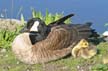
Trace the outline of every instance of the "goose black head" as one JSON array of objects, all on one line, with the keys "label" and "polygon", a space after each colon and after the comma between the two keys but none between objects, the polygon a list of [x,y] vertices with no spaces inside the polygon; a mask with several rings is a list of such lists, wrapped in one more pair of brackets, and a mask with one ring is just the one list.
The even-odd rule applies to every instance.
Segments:
[{"label": "goose black head", "polygon": [[44,39],[46,36],[47,26],[46,26],[44,21],[39,18],[33,18],[29,20],[28,19],[27,25],[20,31],[21,33],[26,32],[30,33],[29,34],[30,39],[32,44],[33,44]]},{"label": "goose black head", "polygon": [[26,32],[42,32],[46,30],[46,26],[44,21],[39,18],[33,18],[29,20],[28,19],[27,25],[19,32],[23,32],[21,33]]}]

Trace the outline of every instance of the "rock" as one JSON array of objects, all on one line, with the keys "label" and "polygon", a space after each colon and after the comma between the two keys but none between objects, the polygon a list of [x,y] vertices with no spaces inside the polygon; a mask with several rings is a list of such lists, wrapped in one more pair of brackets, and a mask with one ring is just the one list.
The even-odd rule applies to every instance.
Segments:
[{"label": "rock", "polygon": [[3,48],[3,50],[2,48],[0,52],[2,53],[6,53],[6,49]]},{"label": "rock", "polygon": [[16,64],[20,64],[20,62],[18,60]]},{"label": "rock", "polygon": [[106,31],[101,35],[105,36],[108,36],[108,31]]},{"label": "rock", "polygon": [[104,39],[104,40],[108,42],[108,31],[105,31],[102,35]]},{"label": "rock", "polygon": [[14,19],[0,19],[0,29],[1,29],[5,30],[3,29],[10,30],[15,30],[18,25],[22,25],[23,24],[20,20]]}]

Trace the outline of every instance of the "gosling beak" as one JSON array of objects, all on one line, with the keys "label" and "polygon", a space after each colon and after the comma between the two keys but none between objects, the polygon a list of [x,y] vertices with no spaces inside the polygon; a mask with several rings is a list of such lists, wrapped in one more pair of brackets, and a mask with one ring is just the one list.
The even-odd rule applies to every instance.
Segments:
[{"label": "gosling beak", "polygon": [[19,31],[20,33],[29,32],[29,28],[28,30],[26,26]]}]

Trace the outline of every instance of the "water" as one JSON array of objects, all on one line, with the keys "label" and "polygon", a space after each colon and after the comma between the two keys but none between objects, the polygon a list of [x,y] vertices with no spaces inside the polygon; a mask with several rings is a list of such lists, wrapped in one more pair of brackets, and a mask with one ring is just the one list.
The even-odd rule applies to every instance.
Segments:
[{"label": "water", "polygon": [[[89,21],[93,22],[93,28],[94,28],[100,33],[105,32],[103,31],[108,30],[108,27],[104,27],[104,24],[107,23],[108,23],[108,0],[82,0],[84,1],[80,0],[0,0],[0,13],[3,13],[4,10],[6,13],[6,17],[9,18],[15,18],[19,19],[20,18],[20,14],[23,13],[27,21],[31,16],[31,7],[35,8],[37,12],[38,11],[41,11],[44,15],[47,8],[49,12],[53,14],[58,13],[59,13],[63,12],[65,16],[66,15],[70,13],[74,13],[76,15],[72,18],[72,22],[75,23],[84,23]],[[20,13],[18,15],[18,13],[20,9],[22,9]],[[13,8],[12,6],[13,4]]]}]

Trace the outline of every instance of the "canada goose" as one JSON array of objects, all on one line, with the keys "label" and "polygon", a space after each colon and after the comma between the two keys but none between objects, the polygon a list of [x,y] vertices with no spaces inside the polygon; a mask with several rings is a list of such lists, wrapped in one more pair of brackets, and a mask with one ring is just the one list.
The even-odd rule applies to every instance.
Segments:
[{"label": "canada goose", "polygon": [[56,21],[52,22],[48,25],[46,25],[44,21],[39,18],[33,18],[28,21],[26,26],[20,31],[21,33],[25,32],[29,32],[30,34],[29,35],[30,39],[34,40],[30,42],[32,42],[32,44],[36,44],[35,43],[44,39],[45,39],[51,30],[52,27],[59,25],[64,24],[64,21],[73,16],[74,16],[74,14],[70,14],[61,18]]},{"label": "canada goose", "polygon": [[95,54],[96,56],[97,51],[96,47],[93,45],[88,43],[90,42],[86,41],[88,40],[82,39],[77,43],[79,44],[76,44],[72,50],[72,53],[73,57],[79,57],[80,56],[84,58],[85,59],[87,59],[93,57]]},{"label": "canada goose", "polygon": [[[91,24],[85,24],[73,25],[69,25],[61,24],[63,25],[59,25],[51,27],[51,32],[49,32],[48,36],[43,40],[37,42],[33,44],[32,43],[33,39],[29,38],[30,32],[26,32],[22,33],[17,36],[16,37],[13,42],[12,45],[12,50],[18,59],[23,62],[28,64],[32,64],[41,63],[48,62],[50,61],[59,59],[65,56],[66,56],[71,53],[71,51],[75,44],[77,44],[77,42],[83,38],[85,39],[89,38],[90,35],[92,35],[92,29],[90,28]],[[34,29],[29,28],[32,32],[33,30]]]}]

